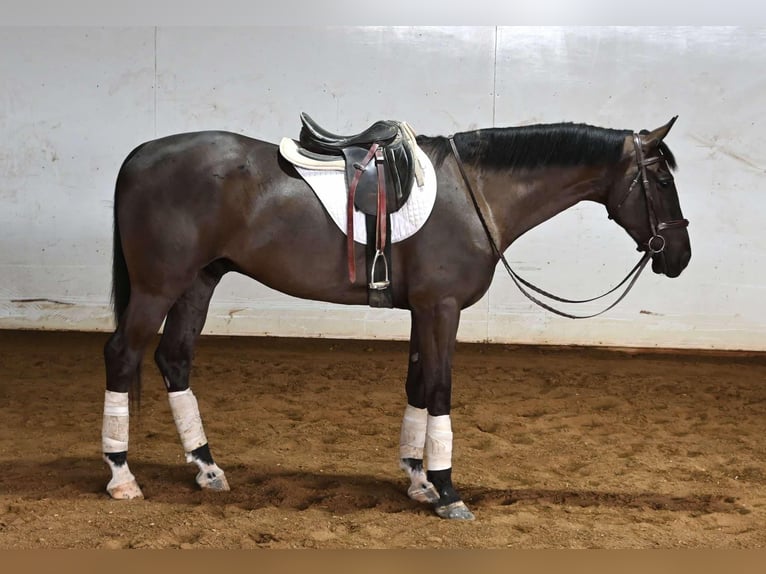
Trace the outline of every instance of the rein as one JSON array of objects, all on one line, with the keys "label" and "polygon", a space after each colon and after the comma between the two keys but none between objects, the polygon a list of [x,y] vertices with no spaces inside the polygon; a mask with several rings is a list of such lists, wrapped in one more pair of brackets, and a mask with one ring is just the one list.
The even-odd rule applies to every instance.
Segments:
[{"label": "rein", "polygon": [[[537,287],[517,274],[512,268],[498,247],[478,203],[473,189],[465,171],[463,163],[452,135],[448,139],[459,169],[470,195],[473,204],[494,252],[502,262],[507,272],[521,292],[529,299],[539,306],[557,315],[573,319],[583,319],[596,317],[610,310],[623,300],[633,287],[648,262],[655,253],[661,253],[665,246],[665,239],[657,233],[664,229],[689,225],[687,220],[682,220],[665,223],[658,223],[649,191],[649,183],[645,167],[649,164],[659,161],[659,158],[644,159],[638,134],[634,134],[634,145],[636,149],[636,158],[639,169],[636,179],[626,194],[630,192],[635,183],[639,181],[639,177],[647,199],[647,206],[652,233],[651,237],[643,248],[644,253],[641,258],[621,282],[610,290],[598,296],[588,299],[576,300],[568,299],[557,296]],[[618,289],[628,281],[626,289],[614,302],[600,312],[588,315],[574,315],[557,309],[540,300],[526,290],[524,286],[537,293],[558,302],[580,304],[594,301],[604,298]],[[652,244],[656,240],[662,240],[656,249]]]}]

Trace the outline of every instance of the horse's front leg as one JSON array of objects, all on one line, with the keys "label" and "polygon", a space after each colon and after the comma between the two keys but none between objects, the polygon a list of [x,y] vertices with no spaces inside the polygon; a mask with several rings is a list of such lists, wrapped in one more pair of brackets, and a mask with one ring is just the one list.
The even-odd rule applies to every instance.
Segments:
[{"label": "horse's front leg", "polygon": [[425,398],[425,390],[422,374],[422,363],[420,359],[417,333],[416,318],[413,312],[411,320],[411,328],[408,370],[406,383],[407,403],[403,418],[400,436],[400,445],[399,452],[401,469],[405,471],[410,479],[411,483],[408,489],[408,496],[415,501],[433,504],[439,502],[439,493],[427,477],[423,462],[427,430],[427,412]]},{"label": "horse's front leg", "polygon": [[[411,340],[411,352],[407,386],[408,404],[402,431],[403,439],[400,443],[400,455],[408,454],[407,447],[416,446],[424,435],[423,453],[426,471],[426,483],[413,481],[410,491],[419,484],[424,488],[423,499],[432,503],[437,514],[443,518],[470,520],[475,518],[463,502],[452,484],[452,434],[450,414],[451,404],[451,373],[460,309],[455,300],[446,300],[435,305],[413,310],[413,340],[417,341],[417,347],[412,353],[414,345]],[[420,478],[416,457],[401,456],[410,471],[410,476]],[[425,433],[423,433],[423,419],[425,419]],[[417,455],[418,451],[413,449],[412,454]]]}]

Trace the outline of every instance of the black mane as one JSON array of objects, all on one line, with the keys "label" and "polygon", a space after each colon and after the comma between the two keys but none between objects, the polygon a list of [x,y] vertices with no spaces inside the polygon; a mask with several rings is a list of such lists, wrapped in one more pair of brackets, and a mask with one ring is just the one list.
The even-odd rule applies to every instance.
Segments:
[{"label": "black mane", "polygon": [[[564,167],[590,165],[602,165],[616,163],[621,159],[625,137],[631,134],[631,130],[619,130],[596,127],[584,124],[558,123],[502,128],[490,128],[455,134],[454,138],[462,159],[467,163],[491,168],[514,169],[532,169],[544,166],[559,166]],[[451,152],[449,141],[444,137],[417,136],[418,144],[428,144],[433,152],[435,165],[439,166]],[[671,167],[675,168],[675,159],[663,141],[660,148]]]}]

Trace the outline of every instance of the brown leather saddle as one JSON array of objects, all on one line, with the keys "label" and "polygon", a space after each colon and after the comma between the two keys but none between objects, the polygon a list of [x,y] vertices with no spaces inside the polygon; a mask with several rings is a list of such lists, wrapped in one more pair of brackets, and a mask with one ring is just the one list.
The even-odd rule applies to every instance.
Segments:
[{"label": "brown leather saddle", "polygon": [[356,280],[354,248],[353,211],[354,207],[365,214],[367,219],[367,250],[368,302],[372,307],[392,307],[390,253],[390,213],[397,211],[406,203],[416,178],[421,185],[422,180],[414,150],[415,138],[410,128],[402,122],[387,120],[377,121],[360,133],[346,136],[335,134],[321,127],[307,113],[301,113],[302,126],[299,138],[300,146],[308,153],[343,157],[345,164],[345,172],[348,191],[347,216],[347,244],[349,279],[353,284]]}]

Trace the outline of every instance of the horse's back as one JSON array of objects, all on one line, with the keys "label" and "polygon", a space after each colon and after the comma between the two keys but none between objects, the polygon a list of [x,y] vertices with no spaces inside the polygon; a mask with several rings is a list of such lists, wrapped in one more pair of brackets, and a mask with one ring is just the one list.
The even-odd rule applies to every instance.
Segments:
[{"label": "horse's back", "polygon": [[115,192],[115,203],[118,217],[141,217],[141,213],[162,213],[169,217],[171,212],[198,220],[205,219],[225,204],[241,201],[241,196],[257,194],[262,182],[287,175],[279,165],[277,145],[230,132],[222,131],[201,131],[170,135],[143,143],[129,154],[118,174]]},{"label": "horse's back", "polygon": [[273,147],[273,144],[232,132],[222,131],[199,131],[174,134],[155,139],[142,143],[128,154],[120,171],[121,176],[141,175],[148,170],[166,167],[170,164],[177,169],[187,170],[196,167],[197,169],[207,167],[209,163],[224,164],[228,161],[235,161],[240,158],[245,159],[259,149],[266,147]]}]

